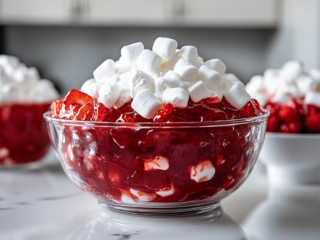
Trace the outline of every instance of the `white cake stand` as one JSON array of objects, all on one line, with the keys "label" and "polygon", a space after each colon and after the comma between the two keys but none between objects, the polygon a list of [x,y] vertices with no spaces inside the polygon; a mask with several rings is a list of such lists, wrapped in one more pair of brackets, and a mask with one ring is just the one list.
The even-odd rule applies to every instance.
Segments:
[{"label": "white cake stand", "polygon": [[266,165],[268,177],[270,184],[275,185],[310,184],[320,183],[320,134],[292,134],[268,133],[267,132],[264,145],[260,155],[261,161]]}]

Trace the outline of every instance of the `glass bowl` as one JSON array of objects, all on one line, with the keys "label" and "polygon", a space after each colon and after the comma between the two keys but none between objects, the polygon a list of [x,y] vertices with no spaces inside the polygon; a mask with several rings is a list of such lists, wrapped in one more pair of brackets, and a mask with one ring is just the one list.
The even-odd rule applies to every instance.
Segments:
[{"label": "glass bowl", "polygon": [[43,114],[50,109],[50,103],[38,104],[24,104],[17,103],[13,104],[0,104],[0,167],[17,166],[32,163],[41,159],[47,153],[50,148],[50,140],[47,133],[46,124],[43,118]]},{"label": "glass bowl", "polygon": [[206,122],[154,123],[119,123],[80,121],[59,119],[51,117],[49,112],[43,115],[47,122],[49,135],[66,174],[82,190],[88,192],[97,198],[100,204],[115,210],[143,214],[176,214],[199,213],[213,210],[219,208],[221,200],[229,195],[234,191],[246,180],[253,169],[264,141],[268,112],[261,116],[252,118]]}]

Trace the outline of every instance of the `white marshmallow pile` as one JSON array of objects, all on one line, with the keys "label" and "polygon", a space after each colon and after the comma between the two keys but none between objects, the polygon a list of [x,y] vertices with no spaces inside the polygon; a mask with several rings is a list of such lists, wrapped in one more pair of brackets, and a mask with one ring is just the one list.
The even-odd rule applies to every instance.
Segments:
[{"label": "white marshmallow pile", "polygon": [[280,69],[268,69],[265,71],[263,76],[257,75],[252,77],[250,81],[246,86],[246,90],[251,96],[259,101],[260,105],[264,106],[268,101],[280,103],[282,105],[286,104],[289,100],[305,96],[305,103],[309,104],[313,104],[320,107],[320,71],[315,69],[308,71],[305,69],[302,63],[295,61],[289,61]]},{"label": "white marshmallow pile", "polygon": [[48,80],[44,79],[40,79],[37,69],[33,67],[28,68],[25,64],[21,63],[17,57],[5,55],[0,55],[0,104],[19,103],[48,103],[59,98],[59,94],[55,89],[53,83]]},{"label": "white marshmallow pile", "polygon": [[206,62],[199,56],[197,48],[193,46],[185,46],[177,50],[178,44],[175,40],[168,38],[160,37],[155,40],[152,50],[145,49],[143,43],[139,42],[124,46],[121,50],[121,56],[119,60],[115,62],[110,59],[106,60],[93,72],[94,78],[86,81],[81,88],[82,91],[99,100],[105,107],[118,109],[133,98],[132,108],[143,117],[148,119],[152,119],[162,107],[165,104],[169,103],[178,108],[186,108],[190,97],[194,102],[198,102],[203,99],[208,98],[217,97],[221,100],[223,96],[235,107],[239,109],[245,106],[250,99],[250,95],[246,91],[244,85],[232,74],[226,74],[226,66],[220,59],[212,59]]}]

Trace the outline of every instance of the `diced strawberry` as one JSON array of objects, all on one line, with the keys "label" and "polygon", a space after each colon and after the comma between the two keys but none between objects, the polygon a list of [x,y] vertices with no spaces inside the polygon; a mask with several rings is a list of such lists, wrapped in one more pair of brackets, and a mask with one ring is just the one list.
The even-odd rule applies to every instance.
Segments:
[{"label": "diced strawberry", "polygon": [[156,116],[154,117],[153,121],[156,122],[161,122],[163,121],[173,112],[174,108],[171,104],[167,104],[161,108],[158,112]]},{"label": "diced strawberry", "polygon": [[242,110],[244,111],[248,118],[249,117],[253,117],[262,115],[264,112],[261,107],[259,103],[255,99],[251,99],[243,108]]},{"label": "diced strawberry", "polygon": [[51,105],[51,116],[54,117],[59,117],[60,113],[60,112],[62,109],[64,102],[64,97],[63,99],[57,100],[52,102]]},{"label": "diced strawberry", "polygon": [[302,129],[301,123],[299,122],[291,122],[289,123],[283,123],[280,127],[280,132],[285,133],[300,133]]},{"label": "diced strawberry", "polygon": [[62,110],[60,112],[60,117],[64,119],[70,119],[68,120],[74,119],[77,114],[78,114],[79,110],[81,107],[81,106],[77,104],[75,105],[69,105],[68,109],[64,103]]},{"label": "diced strawberry", "polygon": [[271,114],[269,118],[267,124],[266,131],[269,132],[278,132],[280,123],[279,119],[276,114]]},{"label": "diced strawberry", "polygon": [[88,103],[93,104],[94,104],[94,100],[92,97],[85,93],[81,91],[74,89],[73,89],[69,91],[69,92],[66,96],[64,102],[67,107],[68,107],[71,105],[78,105],[82,106]]},{"label": "diced strawberry", "polygon": [[87,121],[91,120],[91,118],[94,112],[94,108],[93,104],[88,103],[88,104],[83,105],[79,110],[77,114],[74,118],[76,120]]},{"label": "diced strawberry", "polygon": [[265,107],[268,111],[269,109],[270,114],[274,114],[273,113],[277,114],[280,109],[280,104],[271,102],[268,102]]},{"label": "diced strawberry", "polygon": [[315,113],[320,113],[320,108],[314,105],[310,104],[308,104],[307,107],[307,115],[311,115]]},{"label": "diced strawberry", "polygon": [[279,117],[282,121],[286,123],[295,122],[299,121],[299,115],[297,109],[293,108],[295,107],[288,106],[284,106],[278,113]]},{"label": "diced strawberry", "polygon": [[208,105],[220,102],[220,101],[219,97],[214,97],[212,98],[207,98],[200,101],[199,103],[202,104]]},{"label": "diced strawberry", "polygon": [[307,116],[305,122],[306,127],[308,131],[308,132],[315,133],[320,133],[320,113],[314,113],[312,114]]}]

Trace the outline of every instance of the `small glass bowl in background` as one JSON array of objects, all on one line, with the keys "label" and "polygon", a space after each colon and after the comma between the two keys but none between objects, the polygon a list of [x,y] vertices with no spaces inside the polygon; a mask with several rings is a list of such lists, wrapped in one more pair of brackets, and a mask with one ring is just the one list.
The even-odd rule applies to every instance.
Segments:
[{"label": "small glass bowl in background", "polygon": [[43,119],[43,114],[50,109],[50,103],[38,104],[31,104],[16,103],[12,104],[0,104],[0,167],[7,167],[18,166],[35,162],[44,157],[50,148],[50,140],[47,131],[45,122]]},{"label": "small glass bowl in background", "polygon": [[142,214],[182,214],[199,213],[214,210],[220,208],[220,201],[232,193],[246,180],[253,169],[264,141],[267,120],[269,112],[259,117],[208,122],[154,123],[121,123],[80,121],[59,119],[51,117],[49,112],[44,115],[47,123],[49,135],[66,174],[82,190],[88,192],[97,198],[100,204],[119,211]]}]

